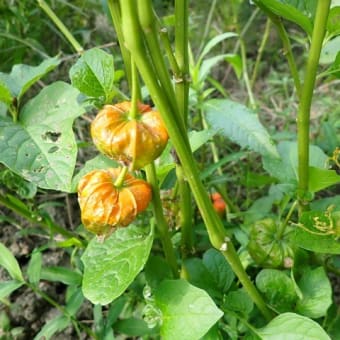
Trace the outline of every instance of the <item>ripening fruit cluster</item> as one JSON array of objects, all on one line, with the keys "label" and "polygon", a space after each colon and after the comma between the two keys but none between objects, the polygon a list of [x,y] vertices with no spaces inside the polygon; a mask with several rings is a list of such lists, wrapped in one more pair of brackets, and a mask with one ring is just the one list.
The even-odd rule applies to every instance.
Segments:
[{"label": "ripening fruit cluster", "polygon": [[[152,110],[148,105],[139,104],[137,118],[131,118],[129,114],[131,107],[131,103],[126,101],[115,105],[106,105],[98,113],[91,125],[91,135],[95,145],[101,153],[127,167],[131,171],[140,169],[160,156],[168,141],[168,134],[159,113]],[[151,187],[146,181],[139,179],[128,173],[124,175],[123,180],[118,180],[121,174],[122,168],[111,168],[109,169],[93,170],[81,178],[78,187],[78,199],[81,211],[81,217],[84,227],[90,231],[100,236],[109,234],[114,228],[127,226],[136,218],[137,214],[145,210],[150,202],[152,195]]]}]

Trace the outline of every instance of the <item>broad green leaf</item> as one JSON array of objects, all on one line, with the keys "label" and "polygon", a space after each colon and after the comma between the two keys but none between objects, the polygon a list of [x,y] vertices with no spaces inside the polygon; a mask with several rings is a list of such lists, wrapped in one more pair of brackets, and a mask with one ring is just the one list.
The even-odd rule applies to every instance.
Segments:
[{"label": "broad green leaf", "polygon": [[312,201],[311,204],[311,210],[326,211],[326,210],[329,206],[334,205],[334,210],[336,211],[340,211],[340,195],[334,195],[336,196],[327,197]]},{"label": "broad green leaf", "polygon": [[71,322],[67,317],[63,315],[59,315],[46,323],[45,324],[39,332],[34,338],[34,340],[48,340],[52,338],[55,333],[63,331],[66,328],[71,324]]},{"label": "broad green leaf", "polygon": [[42,256],[41,252],[37,251],[34,251],[31,256],[31,258],[28,265],[27,271],[28,279],[30,283],[36,284],[39,282],[41,274],[42,260]]},{"label": "broad green leaf", "polygon": [[298,313],[311,318],[318,318],[322,317],[326,315],[328,309],[332,303],[332,287],[323,267],[319,267],[312,270],[304,271],[303,275],[298,284],[303,296],[302,300],[297,300],[296,311]]},{"label": "broad green leaf", "polygon": [[40,65],[36,66],[31,66],[23,64],[14,65],[12,69],[10,74],[0,73],[0,81],[6,84],[9,89],[11,93],[12,97],[17,97],[19,100],[23,95],[31,86],[45,75],[54,69],[58,66],[61,60],[57,57],[53,57],[44,60]]},{"label": "broad green leaf", "polygon": [[234,37],[238,36],[237,35],[237,34],[233,32],[226,32],[221,34],[220,34],[211,39],[205,46],[201,53],[199,58],[199,62],[203,59],[205,55],[209,53],[213,47],[214,47],[219,43],[226,39]]},{"label": "broad green leaf", "polygon": [[216,129],[220,133],[226,137],[237,143],[242,147],[246,148],[246,147],[263,155],[269,155],[273,157],[279,157],[276,148],[267,131],[260,122],[257,115],[252,110],[241,104],[225,99],[213,99],[206,102],[205,109],[208,121],[212,128]]},{"label": "broad green leaf", "polygon": [[41,279],[44,280],[55,282],[61,282],[67,285],[80,285],[82,280],[82,275],[77,272],[68,268],[56,266],[54,267],[50,266],[52,267],[43,267],[41,271]]},{"label": "broad green leaf", "polygon": [[[297,8],[293,5],[300,3],[296,1],[282,0],[254,0],[255,4],[259,4],[261,8],[262,7],[280,17],[282,17],[297,24],[310,36],[312,36],[313,24],[309,17],[302,12]],[[313,1],[309,0],[307,1]]]},{"label": "broad green leaf", "polygon": [[313,167],[309,167],[309,190],[312,192],[316,192],[324,189],[329,187],[330,186],[340,183],[340,177],[335,170],[330,170]]},{"label": "broad green leaf", "polygon": [[82,257],[84,265],[83,290],[85,297],[95,304],[100,304],[104,305],[109,303],[121,295],[132,282],[144,266],[148,258],[150,252],[153,239],[153,235],[149,228],[147,229],[131,225],[125,228],[118,229],[108,238],[104,242],[100,242],[96,237],[92,239]]},{"label": "broad green leaf", "polygon": [[340,34],[340,6],[336,6],[331,8],[328,16],[327,29],[327,34],[330,36],[335,36],[339,34]]},{"label": "broad green leaf", "polygon": [[297,314],[291,313],[283,313],[275,318],[268,324],[264,328],[257,330],[257,334],[261,337],[262,340],[326,340],[331,340],[327,334],[318,323],[306,317]]},{"label": "broad green leaf", "polygon": [[92,97],[98,97],[103,96],[107,99],[109,98],[112,92],[114,80],[114,63],[112,55],[109,54],[98,48],[94,48],[85,52],[76,63],[70,69],[69,73],[72,84],[75,87],[85,94]]},{"label": "broad green leaf", "polygon": [[237,289],[239,290],[229,292],[227,296],[225,297],[223,307],[225,309],[240,313],[244,314],[242,315],[247,315],[251,313],[253,309],[254,305],[254,304],[247,292],[243,289]]},{"label": "broad green leaf", "polygon": [[0,282],[0,301],[8,296],[14,291],[22,286],[25,283],[16,280],[12,280],[10,281],[6,281]]},{"label": "broad green leaf", "polygon": [[[305,212],[301,215],[300,222],[295,228],[294,241],[295,244],[304,249],[319,253],[332,254],[340,254],[340,243],[335,233],[328,233],[336,230],[331,228],[331,223],[335,224],[330,219],[325,212],[317,211],[309,211]],[[323,231],[316,228],[317,223],[323,223],[323,227],[328,226],[328,230]]]},{"label": "broad green leaf", "polygon": [[[281,183],[297,184],[298,173],[297,169],[298,167],[298,163],[297,142],[291,142],[285,141],[280,143],[277,148],[280,156],[280,158],[264,157],[263,162],[264,169],[272,176],[280,180]],[[318,147],[311,144],[309,148],[310,160],[310,166],[320,168],[324,167],[328,158],[326,154]]]},{"label": "broad green leaf", "polygon": [[155,301],[162,314],[161,335],[162,339],[169,340],[197,340],[206,334],[209,330],[222,316],[223,312],[217,308],[213,301],[205,291],[195,287],[183,280],[165,280],[158,288],[155,293]]},{"label": "broad green leaf", "polygon": [[9,168],[29,181],[33,182],[42,188],[59,190],[69,192],[71,188],[71,182],[76,160],[77,148],[72,128],[73,120],[85,111],[79,104],[77,100],[79,92],[68,84],[61,82],[56,82],[46,87],[34,98],[25,105],[21,112],[19,122],[15,123],[6,118],[0,119],[0,160]]},{"label": "broad green leaf", "polygon": [[327,42],[323,47],[321,51],[320,60],[319,59],[320,64],[330,64],[334,62],[338,53],[340,50],[340,36],[338,36],[333,39]]},{"label": "broad green leaf", "polygon": [[1,81],[1,77],[0,79],[0,101],[5,103],[8,107],[10,105],[13,99],[13,98],[8,87]]},{"label": "broad green leaf", "polygon": [[214,249],[210,249],[204,253],[203,258],[203,263],[207,270],[210,274],[214,281],[218,289],[225,293],[230,287],[235,277],[235,276],[230,266],[222,254],[218,251]]},{"label": "broad green leaf", "polygon": [[82,177],[91,171],[97,169],[105,169],[114,167],[118,167],[119,165],[117,162],[101,154],[97,155],[97,156],[90,160],[88,160],[78,173],[73,177],[71,191],[76,193],[78,184],[81,178]]},{"label": "broad green leaf", "polygon": [[19,265],[16,259],[9,249],[4,245],[5,244],[0,243],[0,255],[1,253],[0,260],[0,266],[4,267],[8,272],[11,277],[16,280],[24,283],[24,279]]},{"label": "broad green leaf", "polygon": [[217,283],[211,275],[201,259],[197,258],[189,258],[184,260],[183,264],[186,274],[186,279],[192,284],[197,287],[202,289],[208,293],[212,298],[217,299],[222,299],[222,293],[217,285]]},{"label": "broad green leaf", "polygon": [[145,277],[148,284],[151,288],[151,289],[155,289],[164,279],[172,279],[173,277],[172,273],[171,268],[167,262],[166,261],[166,260],[161,257],[157,256],[151,256],[148,261],[145,267]]},{"label": "broad green leaf", "polygon": [[261,293],[263,294],[270,305],[276,310],[280,312],[291,311],[295,304],[298,297],[297,296],[294,283],[285,273],[279,270],[273,269],[262,269],[256,278],[256,285]]}]

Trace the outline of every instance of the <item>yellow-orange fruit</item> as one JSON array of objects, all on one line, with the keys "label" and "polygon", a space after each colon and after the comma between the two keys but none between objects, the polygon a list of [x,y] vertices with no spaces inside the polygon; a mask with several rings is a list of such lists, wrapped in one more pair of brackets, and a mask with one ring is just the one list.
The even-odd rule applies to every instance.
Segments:
[{"label": "yellow-orange fruit", "polygon": [[221,195],[217,192],[216,192],[212,194],[211,193],[211,198],[213,205],[214,209],[218,214],[219,216],[223,217],[225,213],[226,209],[226,204]]},{"label": "yellow-orange fruit", "polygon": [[146,209],[152,197],[152,193],[150,185],[143,180],[136,178],[129,174],[126,174],[122,185],[118,188],[114,184],[119,175],[121,170],[117,167],[103,170],[94,170],[83,176],[79,182],[78,189],[78,201],[80,206],[82,223],[86,229],[98,235],[104,235],[108,233],[116,227],[129,225],[135,219],[138,213]]},{"label": "yellow-orange fruit", "polygon": [[160,115],[158,111],[153,111],[150,106],[142,104],[138,104],[138,113],[135,119],[129,118],[129,112],[131,109],[131,102],[126,101],[113,105],[105,105],[103,109],[99,111],[91,126],[91,135],[94,143],[101,152],[111,158],[129,166],[130,170],[139,169],[148,164],[160,156],[166,145],[168,140],[168,134]]}]

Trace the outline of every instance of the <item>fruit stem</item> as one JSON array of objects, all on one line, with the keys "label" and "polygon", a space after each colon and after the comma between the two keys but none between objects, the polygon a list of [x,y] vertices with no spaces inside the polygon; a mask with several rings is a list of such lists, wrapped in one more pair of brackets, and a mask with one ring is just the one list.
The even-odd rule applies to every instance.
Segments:
[{"label": "fruit stem", "polygon": [[126,166],[122,167],[122,168],[119,174],[119,175],[114,183],[114,186],[119,189],[120,188],[123,186],[125,177],[127,173],[128,169],[128,168],[129,167]]},{"label": "fruit stem", "polygon": [[138,76],[138,71],[132,57],[131,58],[131,68],[132,82],[132,86],[131,93],[132,91],[131,100],[131,108],[129,114],[129,119],[134,120],[132,119],[136,119],[139,113],[138,106],[139,101],[140,103],[140,98],[141,98],[139,81]]},{"label": "fruit stem", "polygon": [[179,274],[178,273],[178,268],[177,261],[174,249],[171,240],[169,231],[169,227],[164,215],[163,210],[162,204],[160,196],[160,191],[155,166],[153,161],[152,163],[146,166],[145,168],[147,180],[150,184],[152,188],[153,193],[152,198],[153,212],[156,219],[156,223],[157,229],[159,233],[162,244],[165,257],[172,270],[174,277],[177,278]]}]

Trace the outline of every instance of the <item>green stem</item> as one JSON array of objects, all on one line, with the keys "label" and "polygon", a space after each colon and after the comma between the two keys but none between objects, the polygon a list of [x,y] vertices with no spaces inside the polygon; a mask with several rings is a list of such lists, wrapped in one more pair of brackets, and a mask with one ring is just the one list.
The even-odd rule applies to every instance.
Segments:
[{"label": "green stem", "polygon": [[[29,221],[37,224],[41,226],[46,229],[50,229],[52,232],[57,233],[67,238],[75,238],[80,241],[75,234],[50,221],[46,221],[43,217],[37,215],[33,212],[22,208],[22,206],[16,203],[2,195],[0,195],[0,204],[11,210],[17,214],[23,217]],[[20,202],[21,203],[24,205],[24,203]]]},{"label": "green stem", "polygon": [[188,39],[188,19],[189,15],[188,4],[188,0],[175,0],[175,55],[180,72],[181,76],[180,79],[182,80],[176,82],[175,87],[176,97],[182,119],[184,121],[185,127],[187,127],[188,121],[188,104],[189,82],[188,80],[190,76],[189,73],[189,62]]},{"label": "green stem", "polygon": [[181,122],[182,117],[178,114],[177,102],[174,100],[175,94],[163,56],[160,46],[157,34],[156,27],[157,19],[152,8],[152,4],[151,0],[139,0],[138,7],[139,21],[144,34],[145,39],[149,49],[153,65],[159,79],[160,85],[168,98],[168,102],[173,111],[173,115],[176,116],[177,121],[179,126],[182,125],[183,133],[185,132],[183,124]]},{"label": "green stem", "polygon": [[301,99],[301,84],[297,68],[291,46],[289,37],[283,25],[281,17],[280,17],[269,11],[257,0],[255,2],[258,7],[267,15],[277,28],[281,41],[282,41],[284,54],[286,56],[290,70],[294,83],[298,98]]},{"label": "green stem", "polygon": [[269,35],[270,31],[271,23],[270,19],[268,18],[266,22],[265,30],[264,32],[260,46],[258,50],[258,52],[253,71],[250,83],[252,88],[253,88],[256,80],[260,64],[265,47],[268,40]]},{"label": "green stem", "polygon": [[125,67],[128,82],[130,90],[132,87],[132,78],[131,74],[130,61],[131,59],[130,54],[128,50],[125,46],[124,41],[122,29],[120,3],[119,5],[119,0],[108,0],[108,5],[110,12],[112,20],[117,36]]},{"label": "green stem", "polygon": [[313,33],[305,73],[304,83],[302,87],[301,96],[297,118],[298,142],[298,196],[300,212],[308,209],[308,193],[309,171],[309,145],[310,111],[317,70],[319,62],[320,54],[325,33],[327,21],[331,0],[324,0],[322,1],[318,1],[315,18]]},{"label": "green stem", "polygon": [[167,56],[169,61],[170,67],[173,73],[175,82],[179,82],[181,78],[181,71],[172,50],[171,44],[169,39],[168,32],[166,28],[162,28],[160,31],[160,37],[164,47]]},{"label": "green stem", "polygon": [[131,0],[121,0],[122,17],[123,21],[124,35],[128,48],[133,56],[140,73],[155,103],[161,114],[169,133],[170,137],[185,172],[185,176],[189,184],[206,226],[209,237],[212,244],[215,248],[220,250],[227,260],[250,296],[267,319],[271,319],[272,314],[246,273],[238,256],[231,242],[226,242],[226,235],[223,225],[221,221],[215,212],[209,198],[208,194],[199,177],[199,171],[190,147],[187,134],[183,133],[183,129],[178,123],[166,96],[162,90],[155,75],[140,33],[138,19],[135,6],[135,1]]},{"label": "green stem", "polygon": [[200,55],[202,51],[206,41],[209,31],[211,28],[211,24],[213,13],[215,9],[217,2],[217,0],[213,0],[210,7],[204,30],[203,35],[201,39],[201,43],[199,48],[198,51],[199,51],[198,55]]},{"label": "green stem", "polygon": [[132,83],[131,108],[129,114],[129,118],[132,119],[136,119],[138,115],[138,104],[140,100],[141,95],[140,94],[140,90],[137,67],[134,62],[132,57],[131,56]]},{"label": "green stem", "polygon": [[165,257],[172,270],[174,277],[178,278],[178,268],[177,261],[173,246],[171,241],[168,224],[164,216],[160,194],[157,176],[154,163],[151,163],[145,167],[146,175],[148,181],[152,187],[153,194],[152,198],[153,208],[153,212],[156,219],[156,223],[162,244]]},{"label": "green stem", "polygon": [[255,109],[256,107],[256,103],[254,97],[249,79],[246,54],[246,48],[243,39],[240,39],[241,56],[243,68],[243,77],[247,91],[251,108]]},{"label": "green stem", "polygon": [[296,200],[292,205],[284,221],[280,224],[279,229],[277,234],[277,238],[280,239],[281,239],[285,231],[289,221],[291,217],[291,216],[296,208],[298,202]]},{"label": "green stem", "polygon": [[45,12],[66,38],[75,50],[76,52],[81,54],[84,51],[83,48],[68,29],[63,23],[56,15],[54,12],[44,0],[37,0],[37,1],[39,5]]},{"label": "green stem", "polygon": [[126,166],[122,167],[120,172],[119,175],[114,183],[114,186],[119,189],[120,188],[123,186],[125,177],[127,173],[128,169],[128,168],[129,167]]},{"label": "green stem", "polygon": [[192,221],[193,215],[192,202],[190,188],[188,184],[185,179],[184,171],[181,165],[177,164],[176,169],[176,173],[178,186],[179,196],[180,219],[181,233],[181,241],[182,259],[188,257],[188,255],[192,254],[194,246],[194,237]]}]

